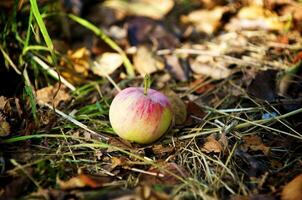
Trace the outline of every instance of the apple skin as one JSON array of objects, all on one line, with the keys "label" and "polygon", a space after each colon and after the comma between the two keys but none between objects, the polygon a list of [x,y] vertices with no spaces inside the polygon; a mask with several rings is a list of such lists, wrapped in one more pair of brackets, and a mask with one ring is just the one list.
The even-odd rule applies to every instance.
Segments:
[{"label": "apple skin", "polygon": [[110,106],[109,115],[110,122],[114,131],[122,138],[131,141],[141,144],[149,144],[155,141],[161,137],[169,128],[172,122],[173,116],[172,108],[170,103],[167,97],[161,93],[155,90],[151,89],[147,89],[147,95],[144,94],[144,88],[138,87],[129,87],[119,92],[112,102]]}]

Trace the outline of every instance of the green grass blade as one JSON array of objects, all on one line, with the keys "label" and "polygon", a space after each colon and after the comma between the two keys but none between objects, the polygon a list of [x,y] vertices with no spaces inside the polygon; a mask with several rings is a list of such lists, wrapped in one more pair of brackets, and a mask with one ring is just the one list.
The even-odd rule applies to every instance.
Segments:
[{"label": "green grass blade", "polygon": [[67,16],[74,21],[78,23],[88,29],[95,33],[98,36],[108,45],[114,50],[116,51],[122,56],[124,65],[125,65],[127,73],[130,77],[134,77],[134,68],[133,66],[124,52],[117,44],[100,29],[90,22],[84,19],[74,15],[70,14]]},{"label": "green grass blade", "polygon": [[44,22],[38,8],[37,1],[35,0],[30,0],[31,8],[31,9],[36,20],[43,37],[45,42],[51,53],[53,61],[54,64],[55,62],[55,57],[53,52],[54,48],[52,41],[49,35]]}]

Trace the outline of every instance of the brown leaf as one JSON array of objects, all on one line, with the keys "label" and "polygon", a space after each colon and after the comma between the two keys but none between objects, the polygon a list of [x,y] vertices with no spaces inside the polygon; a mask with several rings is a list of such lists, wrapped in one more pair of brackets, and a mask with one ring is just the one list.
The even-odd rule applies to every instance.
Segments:
[{"label": "brown leaf", "polygon": [[209,56],[199,55],[195,60],[191,62],[191,68],[194,73],[209,76],[214,79],[220,80],[218,79],[224,79],[228,77],[232,74],[232,72],[229,68],[228,70],[226,63],[219,62],[215,62],[213,59],[213,57]]},{"label": "brown leaf", "polygon": [[302,60],[302,51],[298,52],[300,53],[297,53],[293,59],[293,63],[297,63]]},{"label": "brown leaf", "polygon": [[195,93],[200,94],[204,93],[205,92],[214,88],[215,86],[215,85],[210,83],[206,84],[204,84],[205,80],[206,79],[198,78],[200,79],[196,79],[194,82],[190,83],[189,87],[190,89],[195,91]]},{"label": "brown leaf", "polygon": [[74,84],[79,84],[83,82],[84,78],[88,76],[89,64],[90,52],[85,48],[81,48],[74,51],[70,50],[67,51],[67,53],[66,57],[61,59],[60,64],[60,66],[62,66],[61,72],[62,76],[68,80],[70,82]]},{"label": "brown leaf", "polygon": [[165,154],[170,154],[174,152],[175,150],[176,149],[172,146],[164,146],[161,144],[156,144],[152,146],[153,153],[157,156]]},{"label": "brown leaf", "polygon": [[221,143],[217,141],[213,135],[211,135],[206,138],[206,142],[203,144],[202,151],[208,153],[214,152],[215,153],[219,153],[223,151],[223,148]]},{"label": "brown leaf", "polygon": [[[128,200],[137,199],[141,199],[148,200],[146,199],[153,200],[165,200],[172,199],[166,193],[157,191],[154,191],[154,189],[152,189],[152,185],[143,185],[143,186],[136,188],[135,193],[136,191],[136,194],[132,196],[133,197]],[[120,200],[122,200],[121,198]]]},{"label": "brown leaf", "polygon": [[96,63],[92,64],[92,66],[91,68],[94,74],[101,76],[104,76],[109,75],[112,73],[122,65],[123,61],[122,57],[120,54],[116,53],[112,53],[106,52],[108,53],[104,53],[96,59]]},{"label": "brown leaf", "polygon": [[118,10],[121,12],[127,13],[129,15],[144,16],[149,17],[155,19],[160,19],[172,9],[174,5],[174,1],[172,0],[135,0],[131,1],[115,0],[109,0],[111,1],[106,1],[104,5],[111,8]]},{"label": "brown leaf", "polygon": [[195,103],[191,101],[190,100],[187,104],[187,119],[185,123],[185,125],[189,125],[188,126],[196,124],[201,122],[202,119],[205,115],[205,113],[200,106]]},{"label": "brown leaf", "polygon": [[112,157],[111,160],[111,166],[110,171],[114,170],[115,168],[119,166],[123,166],[127,165],[127,161],[126,157]]},{"label": "brown leaf", "polygon": [[302,174],[300,174],[291,181],[283,188],[281,196],[281,200],[302,200]]},{"label": "brown leaf", "polygon": [[181,21],[184,23],[190,23],[194,25],[196,27],[197,31],[202,32],[209,34],[209,35],[214,33],[220,27],[221,23],[221,19],[223,15],[226,11],[228,11],[227,7],[222,7],[218,6],[211,10],[206,10],[204,9],[193,11],[186,16],[181,16]]},{"label": "brown leaf", "polygon": [[270,152],[270,148],[263,144],[263,143],[260,137],[256,135],[247,135],[242,138],[244,142],[245,143],[241,146],[245,149],[248,150],[248,149],[252,151],[261,151],[265,154],[263,155],[268,155]]},{"label": "brown leaf", "polygon": [[178,38],[170,32],[170,31],[157,21],[153,20],[149,18],[141,17],[135,17],[127,21],[127,29],[129,41],[131,45],[132,46],[136,46],[148,44],[151,45],[153,49],[164,49],[169,48],[167,49],[175,48],[178,46],[179,42]]},{"label": "brown leaf", "polygon": [[147,75],[145,74],[150,74],[157,71],[159,69],[160,69],[159,61],[157,60],[155,56],[151,51],[151,49],[146,46],[142,46],[142,45],[137,47],[137,51],[135,55],[133,57],[133,61],[135,69],[143,76]]},{"label": "brown leaf", "polygon": [[6,97],[2,96],[0,96],[0,110],[4,110],[6,103],[7,105],[8,99]]},{"label": "brown leaf", "polygon": [[297,23],[301,22],[302,18],[302,11],[301,13],[302,8],[302,4],[297,2],[292,2],[292,3],[284,7],[281,12],[283,15],[287,15],[290,14]]},{"label": "brown leaf", "polygon": [[263,100],[272,101],[274,101],[275,100],[277,96],[276,91],[276,81],[277,71],[275,70],[265,70],[267,71],[262,71],[256,74],[256,76],[253,81],[252,81],[248,87],[247,92],[251,95]]},{"label": "brown leaf", "polygon": [[81,174],[76,177],[74,177],[66,181],[63,181],[58,178],[57,179],[57,183],[62,190],[68,190],[73,189],[86,187],[97,188],[103,186],[103,184],[108,183],[112,181],[112,177],[103,177]]},{"label": "brown leaf", "polygon": [[[56,107],[58,106],[60,102],[69,101],[71,97],[67,91],[66,87],[63,85],[59,85],[58,83],[54,86],[50,86],[40,89],[36,92],[38,104],[44,104],[46,103],[54,105]],[[57,87],[61,86],[60,87],[60,88]]]},{"label": "brown leaf", "polygon": [[239,12],[238,11],[237,18],[233,18],[230,23],[227,27],[228,30],[232,30],[251,29],[255,29],[274,30],[279,31],[284,29],[285,27],[285,23],[279,18],[277,14],[263,7],[255,5],[251,5],[252,6],[243,7]]},{"label": "brown leaf", "polygon": [[9,135],[10,133],[10,128],[11,128],[9,123],[6,121],[6,117],[1,113],[0,114],[0,137]]},{"label": "brown leaf", "polygon": [[181,65],[180,62],[179,58],[175,55],[167,55],[165,56],[166,62],[166,67],[175,78],[180,81],[187,81],[188,79],[187,75],[185,74],[184,70]]},{"label": "brown leaf", "polygon": [[183,124],[185,121],[187,117],[187,111],[186,106],[182,100],[175,92],[170,89],[166,87],[162,92],[164,94],[168,97],[172,106],[172,109],[174,113],[175,120],[175,124],[178,125]]}]

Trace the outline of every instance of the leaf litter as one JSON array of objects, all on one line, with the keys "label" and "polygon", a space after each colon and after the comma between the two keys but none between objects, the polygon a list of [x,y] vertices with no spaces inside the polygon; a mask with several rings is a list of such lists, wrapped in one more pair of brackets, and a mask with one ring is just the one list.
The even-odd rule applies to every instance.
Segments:
[{"label": "leaf litter", "polygon": [[[146,0],[124,1],[110,0],[102,2],[68,0],[57,4],[44,1],[39,2],[39,11],[44,13],[43,19],[55,45],[55,51],[45,48],[42,40],[46,30],[38,30],[36,21],[31,19],[29,9],[31,2],[23,1],[18,8],[9,3],[0,3],[0,10],[8,14],[0,16],[0,27],[6,27],[0,37],[4,39],[0,46],[6,54],[0,58],[3,67],[0,72],[15,80],[21,79],[15,68],[22,73],[26,92],[15,88],[16,84],[4,82],[0,88],[0,199],[26,199],[37,198],[60,199],[270,199],[295,200],[301,198],[301,157],[302,125],[300,120],[302,103],[301,54],[302,44],[299,8],[302,4],[296,1],[240,1],[236,2],[218,1],[152,1]],[[142,76],[146,74],[151,74],[153,88],[163,91],[170,98],[175,116],[175,125],[159,140],[152,144],[143,146],[118,138],[111,127],[108,118],[110,102],[118,90],[131,86],[142,86]],[[54,10],[62,14],[56,16],[50,15]]]}]

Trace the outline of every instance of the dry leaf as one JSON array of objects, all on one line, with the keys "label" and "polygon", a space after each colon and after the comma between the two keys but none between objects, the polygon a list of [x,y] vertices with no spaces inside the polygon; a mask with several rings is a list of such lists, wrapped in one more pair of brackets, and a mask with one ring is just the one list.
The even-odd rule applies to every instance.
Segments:
[{"label": "dry leaf", "polygon": [[203,32],[209,34],[209,35],[214,33],[220,27],[221,23],[221,19],[223,15],[228,9],[225,7],[220,7],[218,6],[211,10],[207,10],[203,9],[194,11],[189,14],[189,15],[181,17],[181,21],[184,23],[191,23],[196,27],[197,31]]},{"label": "dry leaf", "polygon": [[156,145],[152,145],[152,150],[155,156],[156,155],[158,158],[161,155],[167,154],[171,154],[171,153],[175,152],[175,147],[171,146],[164,146],[161,144],[154,144]]},{"label": "dry leaf", "polygon": [[100,76],[104,76],[109,75],[122,65],[123,61],[123,60],[120,54],[116,53],[103,53],[101,56],[96,59],[96,63],[93,64],[91,70],[92,68],[93,73]]},{"label": "dry leaf", "polygon": [[228,69],[225,63],[217,62],[214,61],[212,57],[200,55],[191,63],[191,68],[194,73],[199,74],[205,75],[217,80],[222,79],[224,79],[228,77],[232,74],[232,70]]},{"label": "dry leaf", "polygon": [[165,56],[166,62],[166,67],[175,78],[180,81],[187,81],[188,79],[188,78],[183,69],[180,63],[180,62],[179,58],[175,55],[167,55]]},{"label": "dry leaf", "polygon": [[136,54],[133,57],[133,61],[135,69],[143,76],[147,75],[145,74],[150,74],[157,71],[159,68],[158,62],[155,57],[153,53],[152,54],[151,49],[145,46],[138,46]]},{"label": "dry leaf", "polygon": [[174,113],[175,124],[178,125],[182,124],[186,121],[187,115],[187,111],[185,103],[182,100],[175,92],[168,88],[166,88],[160,92],[162,92],[164,94],[168,97],[172,106],[172,109]]},{"label": "dry leaf", "polygon": [[106,183],[107,183],[111,182],[113,178],[111,177],[105,177],[93,176],[82,174],[81,174],[76,177],[74,177],[66,181],[63,181],[58,178],[57,179],[57,183],[62,190],[66,190],[80,188],[86,187],[97,188],[102,186]]},{"label": "dry leaf", "polygon": [[302,174],[300,174],[287,184],[283,189],[281,196],[281,200],[302,200]]},{"label": "dry leaf", "polygon": [[59,65],[63,67],[61,71],[62,76],[68,80],[70,82],[74,84],[81,84],[88,75],[89,65],[90,52],[85,48],[81,48],[74,51],[69,50],[68,49],[66,58],[62,58]]},{"label": "dry leaf", "polygon": [[[132,196],[133,197],[128,200],[139,200],[143,199],[153,200],[167,200],[171,199],[168,194],[164,193],[163,191],[159,192],[160,191],[155,191],[152,187],[152,185],[143,185],[143,186],[136,188],[136,194]],[[121,198],[120,200],[122,200]]]},{"label": "dry leaf", "polygon": [[6,121],[6,117],[1,113],[0,114],[0,137],[7,136],[10,134],[10,128],[11,128],[9,123]]},{"label": "dry leaf", "polygon": [[7,105],[8,99],[6,97],[2,96],[0,96],[0,109],[3,110],[4,110],[6,103]]},{"label": "dry leaf", "polygon": [[292,15],[293,19],[297,21],[297,22],[301,22],[302,18],[302,14],[301,9],[302,11],[302,5],[300,1],[300,3],[292,1],[291,3],[290,1],[290,4],[284,7],[281,12],[282,12],[283,15],[288,15],[288,14]]},{"label": "dry leaf", "polygon": [[200,106],[195,103],[191,101],[190,100],[187,104],[187,119],[185,123],[186,126],[191,126],[200,123],[202,119],[205,115],[205,113]]},{"label": "dry leaf", "polygon": [[222,144],[215,139],[214,135],[211,135],[206,138],[206,142],[203,144],[202,151],[208,153],[214,152],[215,153],[219,153],[223,151],[223,149]]},{"label": "dry leaf", "polygon": [[133,0],[129,1],[117,0],[112,0],[104,2],[104,6],[115,9],[121,12],[126,13],[129,15],[144,16],[149,17],[155,19],[161,19],[165,15],[172,9],[174,5],[174,1],[172,0]]},{"label": "dry leaf", "polygon": [[214,88],[215,88],[215,85],[210,83],[204,84],[205,83],[205,79],[200,78],[198,79],[197,79],[189,85],[190,90],[193,90],[195,93],[200,94],[201,94]]},{"label": "dry leaf", "polygon": [[[56,107],[58,106],[60,102],[62,102],[69,101],[71,97],[70,96],[66,89],[66,87],[57,83],[55,86],[50,86],[40,89],[36,92],[37,100],[37,101],[39,104],[43,104],[47,103],[55,106]],[[57,87],[61,86],[60,87],[60,88]]]},{"label": "dry leaf", "polygon": [[250,149],[252,151],[261,151],[265,154],[263,155],[268,155],[270,152],[270,148],[263,144],[263,143],[260,137],[256,135],[247,135],[242,138],[244,142],[243,146],[242,144],[243,149],[247,150]]},{"label": "dry leaf", "polygon": [[255,5],[251,5],[251,6],[244,7],[238,12],[237,17],[237,18],[232,19],[230,23],[227,27],[228,30],[252,29],[276,30],[279,31],[284,29],[285,28],[285,24],[284,22],[280,20],[279,16],[275,13],[271,11],[260,6]]},{"label": "dry leaf", "polygon": [[126,164],[127,160],[125,157],[112,157],[111,160],[111,166],[109,171],[111,171],[115,169],[116,167],[121,166]]},{"label": "dry leaf", "polygon": [[176,48],[179,44],[179,39],[173,34],[161,23],[155,20],[149,19],[151,18],[141,17],[134,17],[129,20],[127,20],[127,25],[126,23],[127,28],[128,38],[131,46],[137,46],[142,45],[151,44],[153,49],[167,49]]}]

